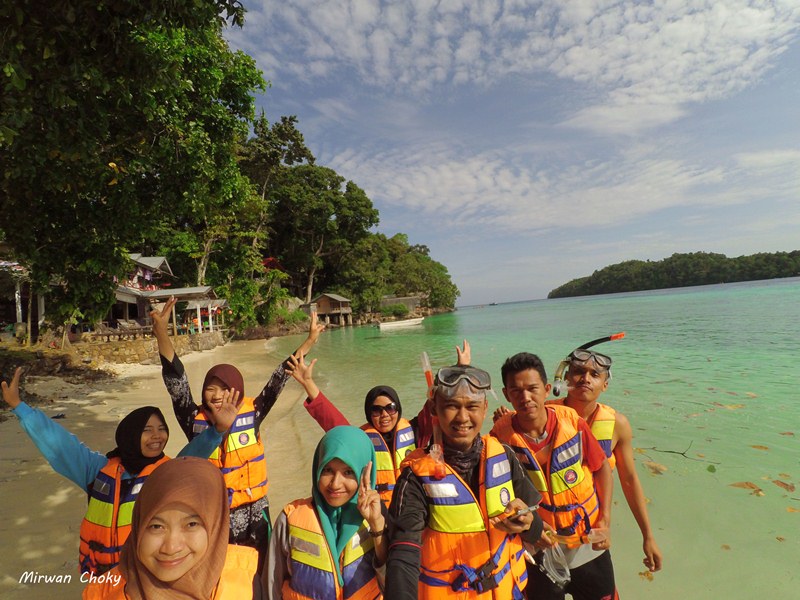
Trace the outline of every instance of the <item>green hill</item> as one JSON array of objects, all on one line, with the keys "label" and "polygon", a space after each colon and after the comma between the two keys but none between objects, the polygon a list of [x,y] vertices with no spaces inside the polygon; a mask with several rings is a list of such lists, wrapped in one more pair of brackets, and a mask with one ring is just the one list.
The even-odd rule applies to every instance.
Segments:
[{"label": "green hill", "polygon": [[557,298],[647,290],[800,276],[800,249],[789,252],[765,253],[729,258],[723,254],[700,252],[673,255],[660,261],[629,260],[603,268],[586,277],[575,279],[554,289],[548,294],[548,298]]}]

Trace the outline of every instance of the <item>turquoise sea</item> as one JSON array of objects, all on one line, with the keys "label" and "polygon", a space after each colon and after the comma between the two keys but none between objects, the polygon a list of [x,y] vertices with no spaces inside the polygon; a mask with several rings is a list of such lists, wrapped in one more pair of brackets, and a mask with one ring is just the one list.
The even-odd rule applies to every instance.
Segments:
[{"label": "turquoise sea", "polygon": [[[370,327],[337,329],[324,333],[310,358],[318,359],[314,375],[321,388],[356,425],[363,422],[363,398],[370,386],[387,383],[398,390],[407,416],[416,415],[426,390],[419,356],[426,350],[435,369],[455,362],[455,346],[466,338],[472,346],[473,364],[488,370],[497,380],[492,409],[503,400],[499,380],[500,365],[508,355],[525,350],[541,355],[551,377],[559,361],[580,343],[623,330],[626,338],[596,347],[614,358],[613,380],[601,400],[626,414],[634,429],[638,473],[649,501],[649,515],[664,557],[664,568],[650,580],[642,576],[641,537],[617,483],[612,519],[613,557],[622,598],[749,598],[755,593],[768,598],[798,598],[800,555],[800,451],[800,366],[800,278],[786,279],[568,299],[534,301],[461,308],[452,313],[427,318],[420,327],[386,332]],[[269,455],[273,511],[299,487],[307,494],[311,452],[320,432],[299,405],[279,409],[267,419],[267,435],[278,461]],[[276,356],[285,355],[298,345],[301,337],[273,339],[266,346]]]},{"label": "turquoise sea", "polygon": [[[367,326],[326,331],[311,354],[318,384],[354,424],[363,424],[363,397],[376,384],[391,384],[400,394],[406,415],[416,415],[426,394],[420,356],[425,350],[434,368],[455,363],[455,347],[465,339],[471,343],[473,362],[496,377],[496,398],[490,401],[492,410],[503,401],[498,372],[505,358],[523,349],[541,355],[551,377],[559,361],[578,344],[623,330],[626,338],[597,347],[614,358],[613,378],[602,400],[626,414],[634,427],[637,467],[649,504],[650,518],[664,557],[664,568],[650,580],[643,577],[641,537],[617,484],[612,517],[612,556],[622,599],[745,599],[757,595],[770,599],[800,597],[800,433],[799,355],[800,325],[800,278],[571,299],[545,300],[463,308],[452,313],[426,318],[422,326],[390,332]],[[77,527],[87,499],[82,491],[53,472],[13,419],[0,424],[5,451],[1,457],[0,502],[5,511],[0,523],[0,541],[5,553],[0,562],[0,597],[29,600],[79,597],[83,584],[77,580]],[[159,365],[151,365],[134,378],[98,390],[81,385],[42,408],[49,415],[67,413],[62,424],[94,450],[113,448],[113,430],[121,415],[146,402],[161,406],[173,433],[166,452],[174,457],[184,444],[161,381]],[[302,388],[292,380],[261,427],[269,464],[271,513],[273,518],[285,503],[310,494],[312,453],[322,432],[302,406]],[[246,393],[255,394],[278,362],[297,347],[304,335],[234,343],[184,358],[192,388],[198,391],[207,368],[221,362],[236,364],[244,374]],[[44,575],[73,574],[71,584],[20,584],[21,573],[31,570]]]}]

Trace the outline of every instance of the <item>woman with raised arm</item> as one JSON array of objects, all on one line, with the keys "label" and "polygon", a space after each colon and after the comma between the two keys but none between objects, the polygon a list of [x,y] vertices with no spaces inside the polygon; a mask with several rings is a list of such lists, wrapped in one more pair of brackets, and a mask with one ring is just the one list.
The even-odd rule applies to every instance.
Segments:
[{"label": "woman with raised arm", "polygon": [[[225,478],[230,504],[230,543],[255,547],[259,552],[259,571],[263,565],[271,529],[267,491],[269,483],[260,426],[275,403],[289,377],[285,370],[285,362],[277,367],[259,394],[253,398],[244,394],[243,376],[235,366],[227,364],[217,364],[207,372],[202,386],[201,404],[195,404],[184,367],[176,353],[168,332],[168,324],[171,312],[177,301],[172,296],[160,310],[154,310],[150,313],[161,359],[163,380],[172,400],[175,416],[188,439],[192,439],[214,423],[214,407],[228,389],[242,390],[243,402],[238,415],[229,433],[210,457],[211,462],[221,470]],[[317,324],[316,313],[312,313],[309,334],[297,352],[307,353],[316,342],[324,326]]]},{"label": "woman with raised arm", "polygon": [[[136,409],[123,418],[115,430],[116,448],[105,454],[90,450],[74,435],[40,411],[23,402],[20,397],[21,368],[17,368],[11,382],[2,381],[2,395],[25,431],[54,470],[88,493],[88,507],[80,528],[79,566],[82,573],[101,574],[118,564],[120,549],[130,533],[131,510],[141,485],[156,468],[170,458],[163,453],[170,433],[164,417],[158,407],[148,406]],[[235,418],[239,407],[238,391],[227,394],[214,409],[215,426],[196,438],[181,451],[179,455],[191,455],[205,459],[212,453]]]}]

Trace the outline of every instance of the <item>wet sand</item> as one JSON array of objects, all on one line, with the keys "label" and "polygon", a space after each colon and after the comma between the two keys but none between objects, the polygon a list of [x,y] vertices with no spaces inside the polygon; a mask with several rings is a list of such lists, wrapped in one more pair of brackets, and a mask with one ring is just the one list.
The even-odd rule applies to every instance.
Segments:
[{"label": "wet sand", "polygon": [[[86,509],[87,495],[70,481],[55,473],[39,452],[12,414],[9,419],[0,424],[0,498],[4,517],[0,522],[0,546],[3,555],[0,573],[0,597],[5,599],[46,600],[53,598],[79,598],[84,585],[79,579],[78,562],[79,527]],[[114,380],[73,385],[57,377],[32,377],[22,382],[24,388],[52,401],[38,407],[50,417],[62,413],[66,416],[57,421],[94,451],[107,452],[114,447],[114,431],[119,420],[133,408],[149,404],[158,406],[167,418],[171,434],[165,453],[174,457],[187,442],[173,415],[170,401],[162,383],[159,365],[115,365],[109,368],[119,374]],[[269,493],[273,514],[289,501],[308,494],[310,478],[299,474],[310,473],[311,454],[321,432],[302,407],[302,388],[291,379],[262,428],[266,446],[271,486]],[[269,352],[270,345],[262,340],[236,343],[210,351],[182,356],[194,392],[198,395],[204,374],[211,365],[221,362],[235,363],[243,373],[247,395],[256,395],[282,358]],[[19,582],[27,573],[54,579],[52,583]]]}]

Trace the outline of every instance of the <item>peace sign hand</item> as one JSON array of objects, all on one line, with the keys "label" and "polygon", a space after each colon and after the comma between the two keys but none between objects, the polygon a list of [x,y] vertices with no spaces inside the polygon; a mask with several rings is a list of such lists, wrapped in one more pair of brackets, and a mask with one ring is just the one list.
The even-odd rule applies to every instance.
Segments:
[{"label": "peace sign hand", "polygon": [[155,308],[149,313],[153,323],[153,330],[166,332],[167,330],[172,310],[178,300],[173,296],[170,297],[159,310]]},{"label": "peace sign hand", "polygon": [[364,468],[361,473],[357,503],[358,509],[364,519],[367,521],[372,532],[382,532],[385,528],[385,520],[382,510],[382,505],[379,493],[371,487],[371,480],[372,460]]}]

